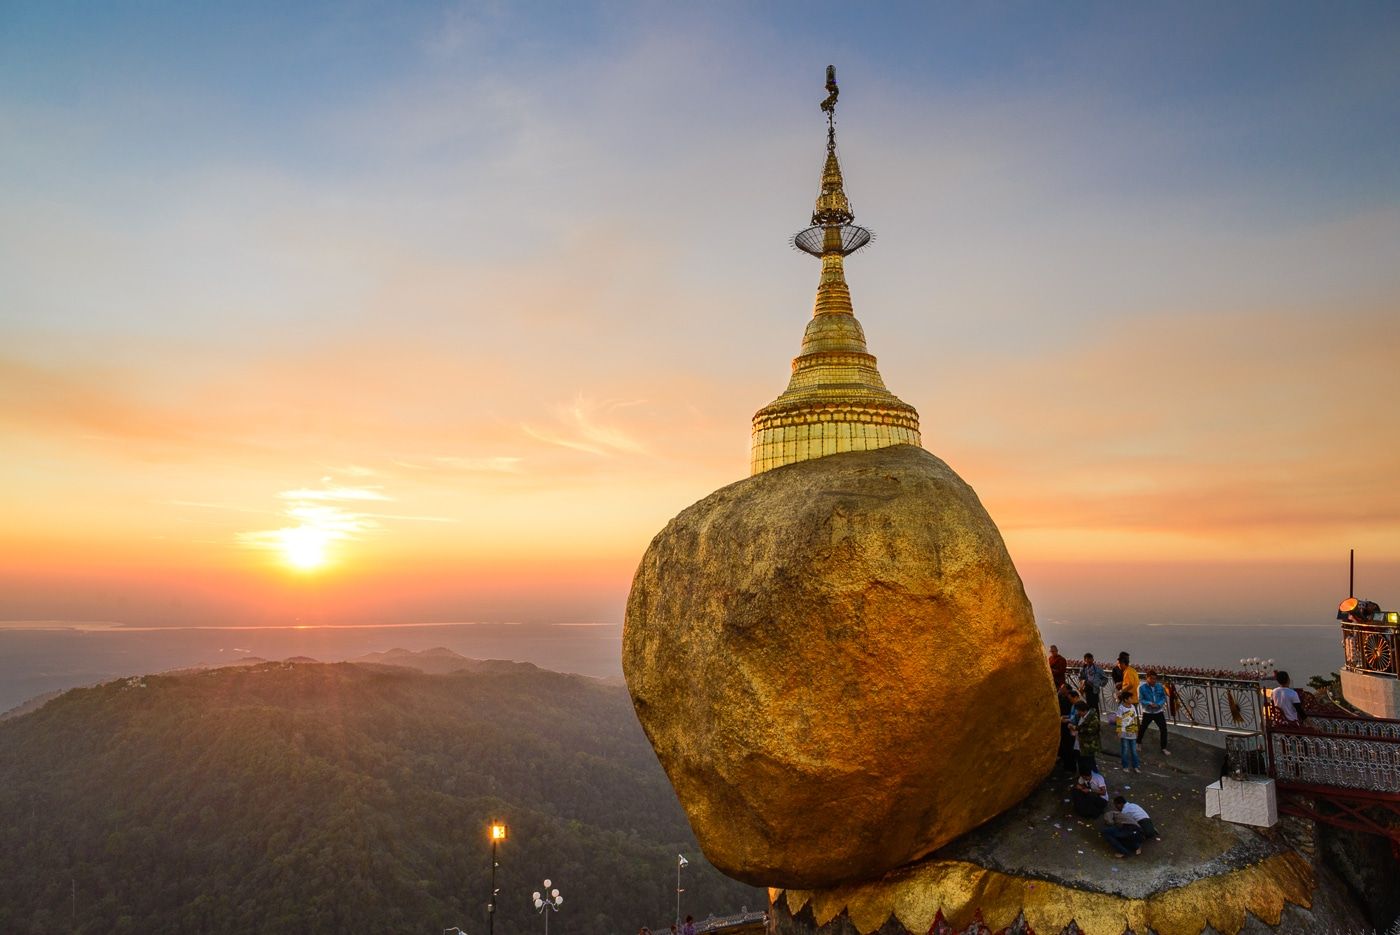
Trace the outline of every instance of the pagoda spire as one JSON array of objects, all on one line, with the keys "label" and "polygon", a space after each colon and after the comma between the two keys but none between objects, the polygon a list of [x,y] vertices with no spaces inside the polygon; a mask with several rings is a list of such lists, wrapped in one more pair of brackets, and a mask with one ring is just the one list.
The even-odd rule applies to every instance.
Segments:
[{"label": "pagoda spire", "polygon": [[836,148],[834,109],[839,95],[834,66],[827,66],[826,97],[821,106],[827,117],[827,144],[819,192],[809,227],[793,236],[792,245],[822,261],[813,316],[805,331],[800,355],[792,361],[792,373],[787,390],[753,417],[751,473],[755,474],[793,462],[844,452],[920,443],[917,412],[886,389],[855,313],[844,274],[844,259],[872,241],[872,232],[854,223]]},{"label": "pagoda spire", "polygon": [[828,95],[820,106],[826,115],[828,127],[827,134],[826,157],[821,180],[821,187],[811,219],[812,226],[846,225],[855,219],[844,189],[844,184],[836,149],[835,124],[835,108],[839,95],[834,66],[828,65],[826,87]]}]

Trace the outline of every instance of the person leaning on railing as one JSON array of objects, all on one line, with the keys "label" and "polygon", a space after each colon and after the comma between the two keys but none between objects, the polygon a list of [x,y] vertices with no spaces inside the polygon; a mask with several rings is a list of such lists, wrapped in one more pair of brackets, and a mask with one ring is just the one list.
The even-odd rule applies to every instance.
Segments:
[{"label": "person leaning on railing", "polygon": [[1284,726],[1298,726],[1305,716],[1301,697],[1297,691],[1291,687],[1291,679],[1288,672],[1280,670],[1275,673],[1279,685],[1270,692],[1270,701]]},{"label": "person leaning on railing", "polygon": [[1100,704],[1100,691],[1109,680],[1102,667],[1097,664],[1092,653],[1085,653],[1079,672],[1085,697],[1091,706],[1098,710]]}]

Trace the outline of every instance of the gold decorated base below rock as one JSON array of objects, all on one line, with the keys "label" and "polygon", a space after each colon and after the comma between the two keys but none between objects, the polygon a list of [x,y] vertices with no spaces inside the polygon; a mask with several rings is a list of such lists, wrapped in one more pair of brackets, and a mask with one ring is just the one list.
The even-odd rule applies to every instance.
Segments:
[{"label": "gold decorated base below rock", "polygon": [[776,935],[820,932],[824,935],[901,931],[921,934],[941,929],[962,933],[980,923],[996,934],[1019,925],[1041,935],[1073,931],[1072,924],[1086,935],[1121,935],[1126,931],[1167,935],[1198,935],[1209,928],[1226,935],[1241,933],[1250,914],[1268,926],[1278,926],[1288,905],[1311,910],[1316,877],[1307,861],[1295,852],[1283,852],[1251,865],[1135,899],[987,869],[963,860],[932,860],[871,883],[818,891],[770,890]]}]

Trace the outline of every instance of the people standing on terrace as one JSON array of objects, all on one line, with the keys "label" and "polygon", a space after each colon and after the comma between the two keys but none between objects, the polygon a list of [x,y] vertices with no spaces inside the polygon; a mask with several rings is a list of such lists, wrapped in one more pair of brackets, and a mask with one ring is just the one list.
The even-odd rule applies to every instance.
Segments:
[{"label": "people standing on terrace", "polygon": [[1096,710],[1100,705],[1100,695],[1102,688],[1108,683],[1108,678],[1101,666],[1096,663],[1092,653],[1085,653],[1080,671],[1081,683],[1086,701]]},{"label": "people standing on terrace", "polygon": [[1078,753],[1078,765],[1081,773],[1086,769],[1097,770],[1096,755],[1101,751],[1101,724],[1097,706],[1084,699],[1076,703],[1078,717],[1074,724],[1074,731]]},{"label": "people standing on terrace", "polygon": [[1060,654],[1056,645],[1050,645],[1049,650],[1048,662],[1054,685],[1057,690],[1065,683],[1068,662],[1066,658]]},{"label": "people standing on terrace", "polygon": [[1115,688],[1118,693],[1125,691],[1129,692],[1132,704],[1137,705],[1139,701],[1139,685],[1140,679],[1137,671],[1131,666],[1129,652],[1123,651],[1118,654],[1118,663],[1112,671]]},{"label": "people standing on terrace", "polygon": [[1137,748],[1137,738],[1140,719],[1136,705],[1132,702],[1131,693],[1125,689],[1119,693],[1119,704],[1114,716],[1118,735],[1120,740],[1120,761],[1123,769],[1140,772],[1140,760]]},{"label": "people standing on terrace", "polygon": [[1139,687],[1139,699],[1141,706],[1141,721],[1137,736],[1138,742],[1142,741],[1150,725],[1156,722],[1160,733],[1160,750],[1165,755],[1169,755],[1166,716],[1167,697],[1165,687],[1158,682],[1156,670],[1149,670],[1146,675],[1146,682]]},{"label": "people standing on terrace", "polygon": [[1078,713],[1074,706],[1081,700],[1081,696],[1066,683],[1061,685],[1058,693],[1061,715],[1060,741],[1058,755],[1062,765],[1072,776],[1078,772],[1078,754],[1074,731]]}]

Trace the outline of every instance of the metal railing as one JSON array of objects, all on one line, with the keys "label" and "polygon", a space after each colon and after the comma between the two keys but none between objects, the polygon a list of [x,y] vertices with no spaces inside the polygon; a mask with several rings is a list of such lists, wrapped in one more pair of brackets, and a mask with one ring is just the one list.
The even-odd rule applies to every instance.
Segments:
[{"label": "metal railing", "polygon": [[1259,733],[1233,734],[1225,736],[1225,744],[1227,759],[1227,771],[1236,778],[1247,776],[1269,776],[1269,764],[1268,749],[1264,735],[1260,732]]},{"label": "metal railing", "polygon": [[[1166,712],[1168,722],[1175,725],[1205,728],[1221,731],[1253,732],[1263,730],[1265,690],[1261,681],[1253,679],[1212,677],[1174,673],[1160,669],[1156,670],[1167,691],[1168,700]],[[1101,712],[1110,713],[1117,708],[1111,680],[1101,692],[1099,702]],[[1076,688],[1082,690],[1079,665],[1067,668],[1067,678]]]},{"label": "metal railing", "polygon": [[704,933],[719,933],[729,930],[764,923],[767,917],[767,913],[763,911],[746,911],[718,917],[712,916],[702,921],[695,923],[696,935],[704,935]]},{"label": "metal railing", "polygon": [[1272,726],[1269,730],[1270,757],[1275,777],[1279,782],[1400,794],[1400,721],[1382,722],[1391,736],[1334,732],[1332,722],[1367,719],[1319,718],[1309,717],[1303,726]]},{"label": "metal railing", "polygon": [[[1271,706],[1264,683],[1258,679],[1180,674],[1157,667],[1159,680],[1168,688],[1167,720],[1173,725],[1206,728],[1238,735],[1226,744],[1233,766],[1246,773],[1262,772],[1259,757],[1267,751],[1267,770],[1281,783],[1400,794],[1400,721],[1329,713],[1307,715],[1301,723],[1284,723]],[[1100,695],[1100,708],[1108,713],[1118,705],[1110,681]],[[1076,688],[1082,687],[1079,666],[1070,666],[1066,678]],[[1348,625],[1364,629],[1371,625]]]},{"label": "metal railing", "polygon": [[1341,625],[1343,636],[1345,665],[1347,669],[1358,672],[1396,676],[1400,676],[1400,655],[1397,651],[1397,627],[1388,624],[1345,622]]},{"label": "metal railing", "polygon": [[1317,732],[1335,736],[1346,736],[1367,739],[1380,739],[1400,742],[1400,721],[1376,718],[1333,715],[1308,715],[1303,723],[1305,727]]}]

